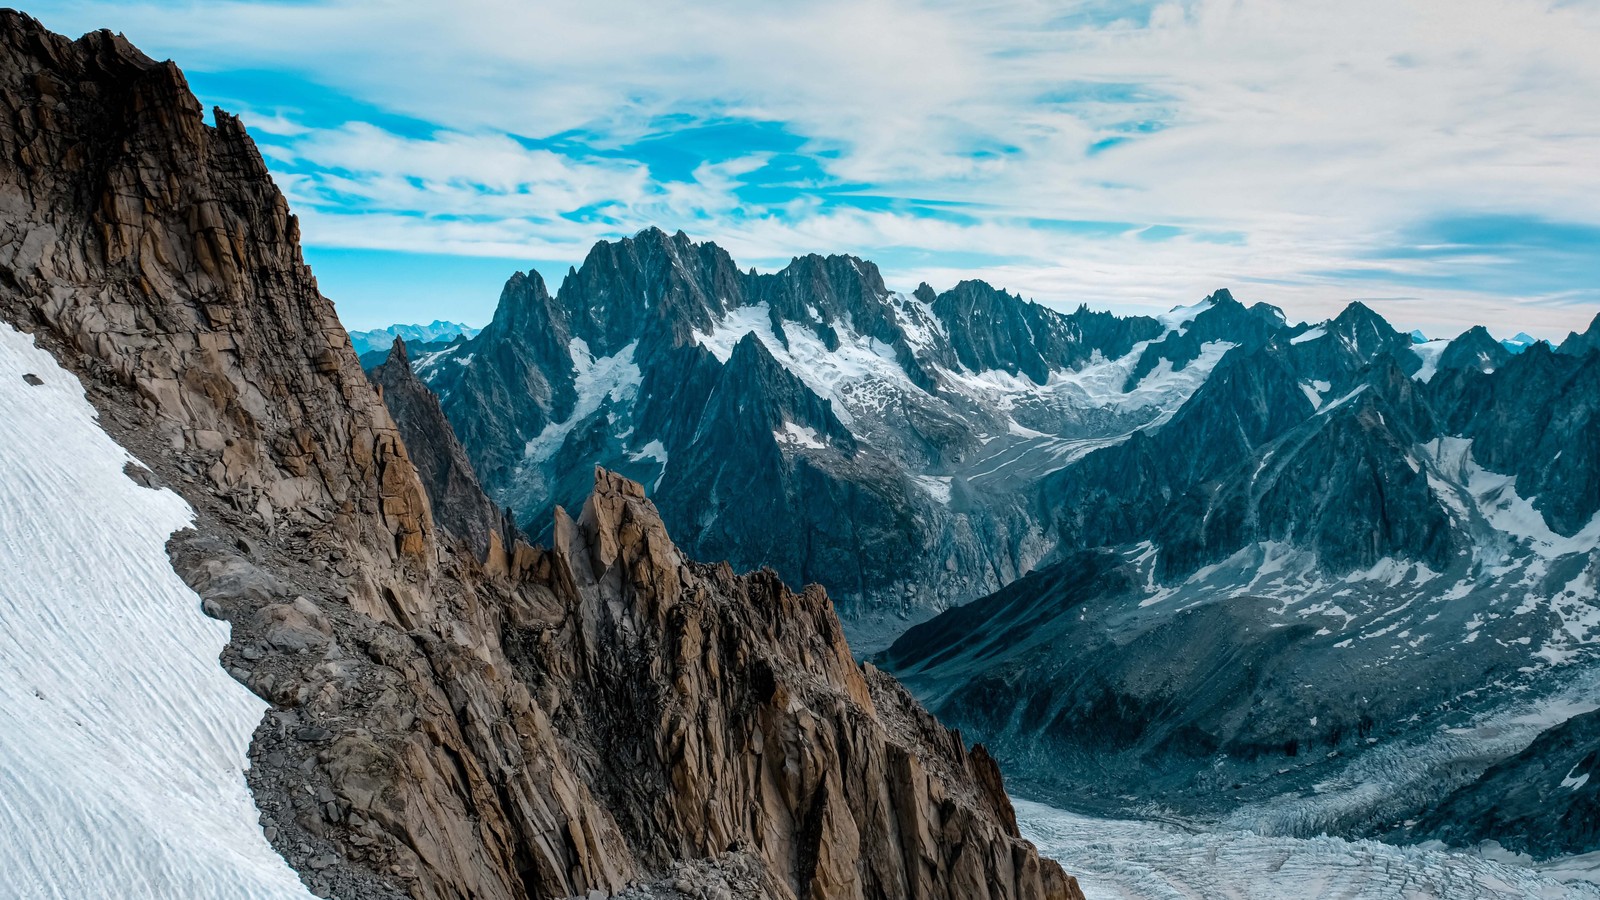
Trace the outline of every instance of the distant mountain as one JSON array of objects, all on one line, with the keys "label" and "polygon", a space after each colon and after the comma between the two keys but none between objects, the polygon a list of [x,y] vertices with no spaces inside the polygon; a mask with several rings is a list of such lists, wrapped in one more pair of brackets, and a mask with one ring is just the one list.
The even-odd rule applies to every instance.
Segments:
[{"label": "distant mountain", "polygon": [[[986,744],[1037,794],[1097,796],[1100,805],[1125,811],[1147,803],[1268,833],[1389,834],[1577,711],[1600,679],[1600,357],[1574,335],[1558,354],[1539,341],[1514,354],[1480,327],[1451,340],[1416,343],[1359,303],[1328,323],[1248,333],[1236,323],[1223,330],[1238,344],[1170,417],[1040,478],[1035,521],[1053,535],[1056,559],[995,594],[912,628],[881,657],[940,716]],[[1450,837],[1504,833],[1515,816],[1546,815],[1552,797],[1587,805],[1591,793],[1529,792],[1501,822],[1478,816],[1512,775],[1501,774],[1448,808],[1480,820],[1471,828],[1428,817],[1421,834]],[[1517,771],[1564,765],[1581,775],[1600,747],[1579,729]],[[1594,828],[1551,843],[1549,822],[1525,845],[1536,854],[1600,849]]]},{"label": "distant mountain", "polygon": [[1500,343],[1509,351],[1514,354],[1519,353],[1535,344],[1540,342],[1540,339],[1534,337],[1524,332],[1520,332],[1512,338],[1500,340]]},{"label": "distant mountain", "polygon": [[626,240],[599,243],[552,295],[537,272],[519,273],[507,283],[493,320],[479,336],[410,358],[417,375],[433,389],[490,493],[538,535],[554,507],[579,501],[595,463],[626,473],[649,487],[670,526],[697,553],[728,559],[740,568],[773,567],[791,584],[822,583],[867,640],[862,618],[920,616],[999,588],[1029,570],[1053,550],[1054,535],[1039,526],[1034,487],[1044,475],[1170,416],[1233,345],[1285,327],[1280,313],[1268,307],[1246,308],[1225,292],[1161,318],[1052,310],[975,280],[939,292],[924,284],[910,295],[889,291],[873,264],[850,256],[805,256],[770,275],[742,271],[719,247],[652,229]]},{"label": "distant mountain", "polygon": [[350,332],[351,342],[358,356],[362,357],[375,352],[387,353],[396,338],[403,338],[408,344],[415,345],[449,341],[461,335],[471,338],[481,330],[464,324],[440,320],[436,320],[425,325],[413,324],[396,324],[383,328],[360,332]]},{"label": "distant mountain", "polygon": [[[370,373],[390,359],[394,339],[380,349],[375,349],[360,353],[358,357],[363,370]],[[408,353],[424,357],[450,347],[452,343],[468,339],[463,335],[459,335],[452,339],[427,342],[408,342],[406,348]]]}]

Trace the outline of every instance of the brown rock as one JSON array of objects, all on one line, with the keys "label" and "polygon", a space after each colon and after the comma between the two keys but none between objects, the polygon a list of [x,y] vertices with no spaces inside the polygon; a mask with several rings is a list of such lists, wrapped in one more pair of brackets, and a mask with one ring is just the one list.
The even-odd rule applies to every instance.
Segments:
[{"label": "brown rock", "polygon": [[476,556],[498,572],[506,571],[505,547],[517,539],[515,528],[483,491],[466,454],[447,421],[436,396],[413,374],[404,341],[396,338],[387,360],[368,373],[403,436],[409,455],[427,491],[435,524],[465,542]]}]

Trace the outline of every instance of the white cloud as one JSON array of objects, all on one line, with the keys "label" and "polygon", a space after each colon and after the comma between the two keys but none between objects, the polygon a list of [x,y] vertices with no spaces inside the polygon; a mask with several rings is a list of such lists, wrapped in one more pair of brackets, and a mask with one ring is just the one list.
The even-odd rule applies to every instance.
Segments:
[{"label": "white cloud", "polygon": [[[1562,309],[1549,292],[1497,297],[1317,278],[1307,273],[1351,267],[1402,242],[1419,221],[1490,212],[1600,225],[1600,3],[1493,0],[1395,3],[1390,0],[1191,0],[1108,21],[1098,3],[872,0],[753,4],[719,0],[628,0],[603,6],[578,0],[461,0],[447,11],[431,0],[346,0],[169,4],[70,0],[45,11],[53,27],[110,25],[192,69],[285,69],[388,111],[439,124],[432,138],[405,138],[359,123],[301,133],[292,114],[248,118],[278,154],[313,173],[292,186],[311,241],[539,256],[653,223],[727,243],[740,260],[782,260],[805,250],[979,254],[1006,261],[983,270],[1000,283],[1063,302],[1166,303],[1245,278],[1279,282],[1260,294],[1319,316],[1356,292],[1423,296],[1441,324],[1515,314],[1533,330],[1565,331],[1589,312]],[[890,198],[970,204],[962,224],[797,201],[777,210],[741,204],[732,192],[760,157],[703,165],[690,181],[660,182],[642,163],[530,150],[510,137],[582,132],[597,146],[619,147],[653,130],[666,115],[776,120],[801,137],[831,178]],[[1030,218],[1158,223],[1245,235],[1238,245],[1037,229]],[[604,220],[569,221],[559,214],[604,204]],[[1441,262],[1388,262],[1401,276]],[[1092,154],[1095,141],[1122,136],[1128,141]],[[341,202],[372,213],[352,222]]]}]

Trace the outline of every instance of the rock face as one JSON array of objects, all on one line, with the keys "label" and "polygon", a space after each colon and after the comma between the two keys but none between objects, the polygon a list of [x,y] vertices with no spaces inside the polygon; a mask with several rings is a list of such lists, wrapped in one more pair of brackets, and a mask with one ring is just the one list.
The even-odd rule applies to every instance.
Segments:
[{"label": "rock face", "polygon": [[396,337],[385,361],[370,371],[369,376],[394,419],[430,499],[435,524],[466,543],[492,569],[503,570],[505,549],[514,545],[518,535],[512,522],[485,496],[465,452],[457,440],[434,395],[413,374],[404,340]]},{"label": "rock face", "polygon": [[728,567],[686,563],[639,485],[601,471],[595,492],[576,523],[558,514],[555,550],[534,562],[562,609],[528,608],[507,624],[507,653],[534,693],[548,697],[554,733],[587,750],[585,764],[606,772],[590,785],[646,872],[736,846],[753,851],[799,897],[1040,897],[1072,895],[1071,885],[1015,838],[1013,817],[993,763],[980,748],[969,754],[889,677],[853,663],[837,620],[819,587],[794,595],[770,572],[736,577]]},{"label": "rock face", "polygon": [[1491,372],[1505,364],[1514,354],[1500,342],[1495,340],[1483,326],[1475,326],[1447,346],[1437,363],[1440,371],[1463,370],[1472,370],[1480,372]]},{"label": "rock face", "polygon": [[1583,333],[1573,332],[1563,341],[1559,348],[1559,353],[1581,356],[1600,348],[1600,314],[1595,319]]},{"label": "rock face", "polygon": [[1455,791],[1421,820],[1397,835],[1407,840],[1438,839],[1455,846],[1470,846],[1493,839],[1506,849],[1540,858],[1587,853],[1600,846],[1600,752],[1600,712],[1588,712],[1545,731],[1523,751],[1492,766],[1475,781]]},{"label": "rock face", "polygon": [[[21,14],[5,12],[1,36],[5,155],[0,187],[7,199],[0,234],[0,310],[21,328],[46,328],[101,378],[131,392],[162,430],[162,437],[238,508],[272,529],[318,514],[354,536],[369,573],[389,572],[397,561],[425,553],[431,534],[427,502],[388,414],[368,386],[330,303],[320,296],[298,249],[298,226],[238,119],[219,112],[210,128],[176,65],[151,61],[120,37],[98,31],[75,43],[50,35]],[[355,585],[359,604],[372,609],[385,589],[409,592],[375,573]]]},{"label": "rock face", "polygon": [[[640,485],[601,470],[578,520],[554,511],[551,550],[516,543],[485,562],[469,542],[494,525],[448,432],[409,374],[403,350],[376,378],[407,425],[398,429],[298,253],[295,223],[239,122],[219,112],[210,128],[172,63],[155,63],[109,32],[70,41],[11,11],[0,12],[0,229],[0,313],[79,373],[108,430],[145,463],[140,482],[178,490],[195,509],[195,527],[170,541],[174,567],[233,632],[221,664],[273,706],[253,743],[250,776],[267,836],[322,896],[506,899],[606,895],[690,869],[774,897],[1070,898],[1080,896],[1074,882],[1020,839],[993,760],[938,724],[889,677],[853,662],[824,592],[790,592],[776,576],[693,563],[677,550]],[[545,384],[555,405],[565,396],[560,381]]]}]

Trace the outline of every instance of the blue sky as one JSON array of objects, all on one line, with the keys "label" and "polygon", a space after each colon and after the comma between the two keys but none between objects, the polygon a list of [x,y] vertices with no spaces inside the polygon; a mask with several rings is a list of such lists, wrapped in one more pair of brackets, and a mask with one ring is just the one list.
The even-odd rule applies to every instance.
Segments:
[{"label": "blue sky", "polygon": [[1600,0],[1423,2],[1240,0],[1173,2],[874,0],[772,4],[670,0],[461,0],[446,7],[433,0],[50,0],[28,8],[56,31],[121,30],[150,55],[178,60],[201,99],[242,115],[302,223],[307,257],[350,328],[447,317],[482,325],[512,270],[535,266],[554,284],[595,242],[655,225],[725,245],[741,264],[771,270],[801,252],[850,252],[877,262],[895,289],[980,277],[1046,303],[1145,313],[1192,301],[1221,285],[1313,320],[1363,298],[1399,324],[1448,335],[1481,321],[1497,332],[1559,337],[1600,311],[1600,33]]}]

